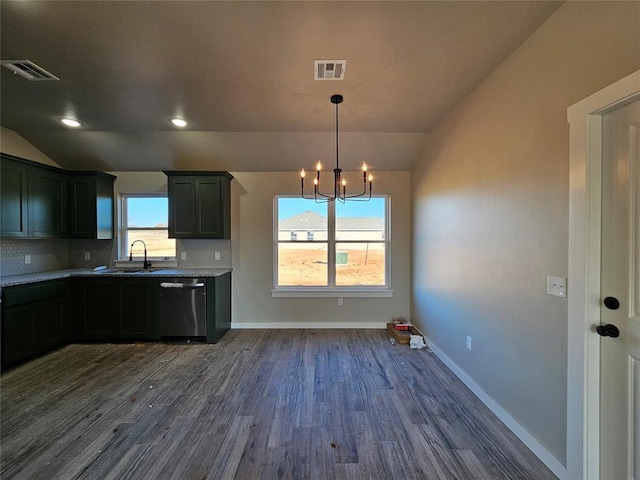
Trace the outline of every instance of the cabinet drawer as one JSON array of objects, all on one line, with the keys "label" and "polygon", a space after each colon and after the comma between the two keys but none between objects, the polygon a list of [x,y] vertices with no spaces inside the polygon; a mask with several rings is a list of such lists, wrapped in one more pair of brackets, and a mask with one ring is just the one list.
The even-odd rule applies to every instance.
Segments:
[{"label": "cabinet drawer", "polygon": [[55,297],[66,295],[68,287],[68,280],[55,280],[50,281],[25,285],[6,287],[3,290],[4,300],[3,304],[5,308]]}]

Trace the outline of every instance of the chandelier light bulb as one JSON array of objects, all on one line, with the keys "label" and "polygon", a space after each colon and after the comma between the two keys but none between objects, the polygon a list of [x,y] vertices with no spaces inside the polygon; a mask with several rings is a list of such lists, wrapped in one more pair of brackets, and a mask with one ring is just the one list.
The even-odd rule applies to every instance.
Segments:
[{"label": "chandelier light bulb", "polygon": [[300,176],[301,174],[301,178],[305,178],[306,173],[303,167],[301,170]]},{"label": "chandelier light bulb", "polygon": [[318,183],[318,179],[316,178],[314,178],[314,185],[316,185],[317,187]]},{"label": "chandelier light bulb", "polygon": [[366,172],[367,170],[367,166],[365,162],[363,162],[362,167],[363,172]]},{"label": "chandelier light bulb", "polygon": [[316,166],[316,170],[319,171],[321,170],[321,163],[318,161]]},{"label": "chandelier light bulb", "polygon": [[373,178],[372,174],[369,174],[368,179],[369,182],[372,182]]}]

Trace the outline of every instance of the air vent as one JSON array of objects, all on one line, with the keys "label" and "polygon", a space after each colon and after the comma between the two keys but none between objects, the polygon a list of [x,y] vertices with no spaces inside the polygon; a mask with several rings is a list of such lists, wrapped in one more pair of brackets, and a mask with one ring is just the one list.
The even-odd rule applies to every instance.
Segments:
[{"label": "air vent", "polygon": [[314,60],[314,80],[343,80],[346,67],[346,60]]},{"label": "air vent", "polygon": [[39,81],[60,80],[58,78],[32,62],[28,60],[1,60],[0,64],[17,74],[31,81]]}]

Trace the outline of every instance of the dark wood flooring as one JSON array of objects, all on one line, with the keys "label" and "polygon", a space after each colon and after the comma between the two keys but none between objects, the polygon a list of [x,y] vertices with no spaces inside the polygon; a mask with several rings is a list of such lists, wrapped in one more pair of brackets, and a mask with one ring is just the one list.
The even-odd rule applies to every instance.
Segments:
[{"label": "dark wood flooring", "polygon": [[1,479],[181,479],[314,479],[546,479],[555,477],[431,352],[413,350],[401,345],[392,346],[383,330],[231,330],[219,344],[135,344],[71,345],[1,375]]}]

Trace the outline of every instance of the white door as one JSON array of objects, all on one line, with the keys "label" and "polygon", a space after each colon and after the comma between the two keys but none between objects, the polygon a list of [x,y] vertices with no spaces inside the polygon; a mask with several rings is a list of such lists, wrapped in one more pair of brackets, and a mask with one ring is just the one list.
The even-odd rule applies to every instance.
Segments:
[{"label": "white door", "polygon": [[597,333],[601,335],[600,380],[600,463],[602,480],[640,480],[640,100],[607,114],[603,118],[602,224],[601,291],[601,323]]}]

